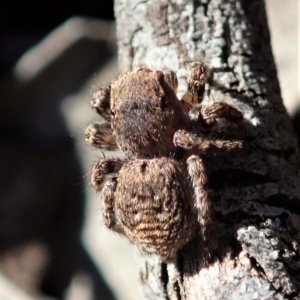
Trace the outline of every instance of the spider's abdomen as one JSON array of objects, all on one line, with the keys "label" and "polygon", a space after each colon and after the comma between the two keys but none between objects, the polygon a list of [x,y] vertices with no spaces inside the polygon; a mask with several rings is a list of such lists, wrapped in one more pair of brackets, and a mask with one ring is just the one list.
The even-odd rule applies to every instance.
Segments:
[{"label": "spider's abdomen", "polygon": [[192,206],[189,202],[189,197],[187,184],[175,161],[164,157],[165,158],[146,160],[137,160],[131,161],[124,165],[119,174],[118,181],[118,186],[115,193],[115,206],[116,218],[123,228],[127,237],[140,248],[149,253],[153,253],[158,255],[165,259],[172,258],[177,251],[189,242],[195,230],[196,218],[192,210]]}]

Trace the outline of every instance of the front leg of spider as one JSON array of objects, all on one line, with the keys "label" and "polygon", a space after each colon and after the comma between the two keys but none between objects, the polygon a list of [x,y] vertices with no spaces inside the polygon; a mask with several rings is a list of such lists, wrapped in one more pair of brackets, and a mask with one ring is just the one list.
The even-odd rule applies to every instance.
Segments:
[{"label": "front leg of spider", "polygon": [[119,149],[113,136],[113,135],[110,123],[106,122],[94,122],[89,125],[85,130],[85,140],[88,145],[101,149],[107,150],[110,151],[117,150]]},{"label": "front leg of spider", "polygon": [[217,118],[224,118],[232,122],[237,122],[243,120],[242,114],[235,108],[230,105],[224,101],[216,102],[211,105],[207,106],[202,106],[202,102],[205,95],[205,84],[210,81],[212,76],[207,65],[201,62],[191,62],[186,65],[189,72],[187,81],[188,83],[188,87],[187,91],[183,97],[182,101],[190,106],[189,112],[189,116],[190,120],[195,121],[202,120],[206,126],[211,125],[215,123]]},{"label": "front leg of spider", "polygon": [[164,73],[164,81],[171,87],[175,94],[177,93],[178,83],[178,81],[177,76],[175,72],[169,70]]},{"label": "front leg of spider", "polygon": [[91,105],[92,109],[96,111],[105,121],[101,122],[95,122],[89,125],[85,130],[85,139],[88,145],[101,149],[107,150],[109,151],[118,150],[119,148],[114,137],[113,132],[111,126],[111,117],[113,113],[111,110],[111,85],[107,85],[100,88],[94,92],[92,96]]},{"label": "front leg of spider", "polygon": [[91,102],[91,106],[93,110],[94,110],[102,117],[107,121],[110,122],[111,118],[110,97],[111,99],[111,87],[112,86],[108,85],[100,88],[93,93]]},{"label": "front leg of spider", "polygon": [[210,76],[210,74],[209,69],[207,65],[201,62],[191,62],[186,64],[189,74],[187,79],[188,87],[187,91],[183,97],[183,101],[190,104],[191,108],[192,107],[200,105],[203,100],[205,92],[205,85],[208,80]]},{"label": "front leg of spider", "polygon": [[224,118],[230,121],[231,122],[238,122],[242,120],[243,116],[241,112],[224,101],[219,101],[221,102],[215,102],[211,105],[202,107],[201,110],[201,114],[202,118],[208,126],[214,123],[215,123],[217,118]]}]

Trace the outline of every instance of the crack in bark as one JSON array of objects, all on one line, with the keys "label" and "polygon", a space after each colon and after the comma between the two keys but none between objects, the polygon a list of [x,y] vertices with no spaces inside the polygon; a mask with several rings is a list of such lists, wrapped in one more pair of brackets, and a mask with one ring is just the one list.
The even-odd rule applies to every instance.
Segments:
[{"label": "crack in bark", "polygon": [[180,287],[177,281],[176,281],[173,286],[174,292],[175,290],[177,300],[181,300],[182,298],[181,299]]},{"label": "crack in bark", "polygon": [[165,297],[166,300],[170,300],[169,296],[168,295],[168,289],[169,277],[167,269],[167,264],[165,263],[161,263],[161,280],[163,288],[163,290]]}]

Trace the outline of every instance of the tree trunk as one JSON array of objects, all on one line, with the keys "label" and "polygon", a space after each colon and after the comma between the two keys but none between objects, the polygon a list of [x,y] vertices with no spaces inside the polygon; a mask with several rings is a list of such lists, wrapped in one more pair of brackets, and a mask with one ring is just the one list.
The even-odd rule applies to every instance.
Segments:
[{"label": "tree trunk", "polygon": [[149,299],[299,299],[300,282],[299,217],[300,208],[299,193],[299,157],[296,139],[288,116],[282,102],[276,70],[272,53],[264,3],[263,0],[155,0],[149,1],[127,0],[115,0],[120,71],[126,71],[140,65],[146,65],[154,69],[171,69],[177,72],[179,83],[179,97],[185,89],[187,71],[184,66],[187,61],[200,60],[206,62],[212,71],[213,79],[208,89],[209,99],[224,99],[242,112],[247,123],[247,141],[252,150],[241,156],[233,155],[225,160],[216,159],[207,164],[214,211],[214,222],[210,237],[209,260],[206,255],[199,236],[178,253],[176,261],[169,263],[161,262],[157,257],[141,254],[139,261],[141,282],[145,297]]}]

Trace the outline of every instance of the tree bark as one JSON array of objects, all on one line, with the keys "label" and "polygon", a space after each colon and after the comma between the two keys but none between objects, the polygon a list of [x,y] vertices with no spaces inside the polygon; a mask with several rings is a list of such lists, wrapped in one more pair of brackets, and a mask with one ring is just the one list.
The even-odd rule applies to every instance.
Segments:
[{"label": "tree bark", "polygon": [[200,235],[179,252],[176,261],[169,263],[161,262],[157,257],[141,254],[139,259],[141,283],[146,299],[153,299],[299,299],[300,282],[299,217],[300,208],[299,191],[299,156],[296,137],[293,132],[290,120],[282,103],[278,79],[271,48],[270,37],[263,0],[154,0],[150,1],[128,0],[115,0],[120,71],[127,71],[136,66],[145,65],[155,69],[176,71],[179,78],[179,98],[185,89],[187,72],[184,66],[187,61],[200,60],[206,62],[213,73],[213,79],[207,91],[208,97],[204,101],[224,99],[242,112],[247,124],[247,141],[252,150],[241,156],[233,155],[225,160],[216,159],[207,163],[214,213],[214,221],[210,236],[209,260],[205,255]]}]

